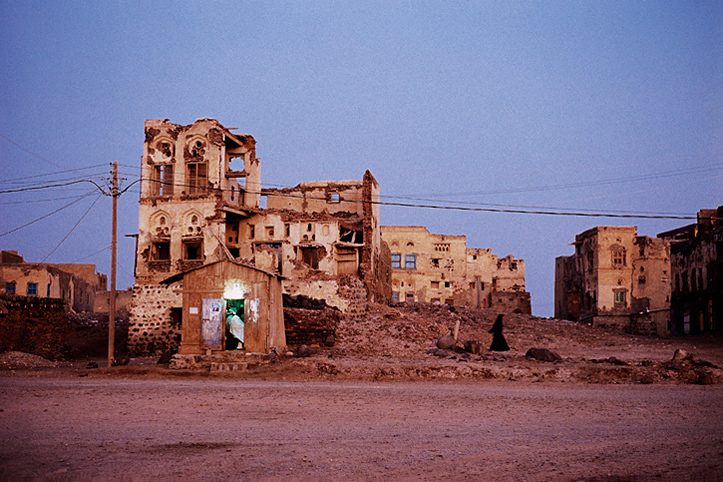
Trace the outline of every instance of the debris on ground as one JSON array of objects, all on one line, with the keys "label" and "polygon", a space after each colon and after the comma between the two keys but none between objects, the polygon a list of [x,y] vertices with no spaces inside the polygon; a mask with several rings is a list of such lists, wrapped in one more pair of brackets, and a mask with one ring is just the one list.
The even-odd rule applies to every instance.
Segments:
[{"label": "debris on ground", "polygon": [[528,350],[525,355],[526,357],[542,361],[550,362],[561,361],[562,357],[554,351],[544,348],[537,348],[533,347]]},{"label": "debris on ground", "polygon": [[17,351],[8,351],[0,354],[0,370],[8,370],[23,369],[40,368],[55,367],[56,363],[36,355]]}]

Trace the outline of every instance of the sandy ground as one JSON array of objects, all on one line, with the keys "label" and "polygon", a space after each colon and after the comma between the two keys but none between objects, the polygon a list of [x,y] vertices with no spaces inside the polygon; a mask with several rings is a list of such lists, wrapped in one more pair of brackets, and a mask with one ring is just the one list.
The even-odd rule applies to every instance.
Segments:
[{"label": "sandy ground", "polygon": [[59,377],[53,373],[16,371],[0,374],[0,479],[7,480],[480,480],[693,481],[720,480],[723,469],[723,387],[687,385],[594,385],[520,382],[414,383],[249,381],[229,378],[136,376],[127,378],[96,373],[88,377]]}]

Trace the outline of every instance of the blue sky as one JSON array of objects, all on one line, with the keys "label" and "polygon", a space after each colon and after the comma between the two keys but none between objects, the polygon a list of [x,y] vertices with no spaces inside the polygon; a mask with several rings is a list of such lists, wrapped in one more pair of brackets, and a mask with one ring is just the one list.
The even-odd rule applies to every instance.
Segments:
[{"label": "blue sky", "polygon": [[[265,186],[291,186],[303,181],[357,179],[369,168],[380,183],[384,202],[586,212],[694,215],[700,209],[723,205],[723,5],[717,1],[595,2],[393,2],[156,1],[30,2],[0,0],[0,191],[42,185],[58,179],[90,179],[103,183],[114,160],[120,162],[124,187],[138,178],[145,118],[167,118],[182,125],[207,116],[255,137]],[[467,244],[524,259],[535,315],[553,315],[554,257],[571,254],[574,235],[596,225],[636,225],[640,234],[651,235],[687,224],[690,220],[601,218],[441,210],[382,206],[382,224],[426,225],[434,233],[467,235]],[[60,188],[0,194],[0,249],[17,249],[30,261],[93,263],[109,274],[111,200],[88,183]],[[137,184],[121,197],[118,288],[132,285],[134,242],[123,235],[137,232]],[[75,204],[29,226],[6,234],[87,194]]]}]

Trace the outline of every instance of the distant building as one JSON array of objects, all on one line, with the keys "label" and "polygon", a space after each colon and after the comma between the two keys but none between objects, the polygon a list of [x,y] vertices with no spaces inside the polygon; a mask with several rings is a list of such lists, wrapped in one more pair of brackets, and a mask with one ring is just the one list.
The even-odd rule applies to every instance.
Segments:
[{"label": "distant building", "polygon": [[6,294],[61,299],[65,301],[68,307],[77,312],[84,311],[93,311],[96,293],[105,291],[107,286],[107,276],[96,272],[94,264],[29,263],[16,251],[0,251],[0,287]]},{"label": "distant building", "polygon": [[670,247],[667,241],[646,236],[638,236],[636,227],[598,226],[577,235],[574,242],[575,252],[572,256],[557,257],[555,269],[555,318],[576,320],[638,333],[669,333],[671,281]]},{"label": "distant building", "polygon": [[668,241],[671,246],[672,290],[671,309],[671,333],[676,335],[714,333],[723,335],[723,205],[715,209],[706,209],[699,211],[696,223],[673,230],[658,234],[658,237]]},{"label": "distant building", "polygon": [[[181,325],[201,312],[201,306],[186,307],[194,313],[184,309],[183,300],[187,290],[182,274],[224,260],[232,261],[203,272],[226,277],[228,286],[238,286],[242,291],[220,297],[223,306],[230,306],[233,300],[244,300],[244,306],[251,306],[254,298],[251,280],[231,279],[240,274],[250,277],[257,269],[279,279],[286,294],[322,299],[351,316],[364,314],[369,301],[387,303],[390,295],[389,254],[381,240],[379,222],[379,185],[368,170],[361,181],[332,181],[305,183],[286,189],[261,189],[260,162],[256,157],[256,141],[251,135],[235,134],[216,120],[205,118],[184,126],[161,120],[146,120],[145,130],[134,292],[130,312],[129,349],[136,354],[155,353],[179,344],[187,332]],[[214,343],[202,341],[192,346],[216,349]],[[226,274],[218,274],[218,269],[227,270]]]},{"label": "distant building", "polygon": [[391,252],[392,274],[392,300],[401,302],[408,301],[435,302],[479,308],[489,308],[503,311],[531,313],[530,295],[525,289],[525,278],[524,261],[509,255],[501,259],[492,254],[490,249],[466,248],[466,236],[433,234],[422,226],[382,226],[382,238],[387,244]]}]

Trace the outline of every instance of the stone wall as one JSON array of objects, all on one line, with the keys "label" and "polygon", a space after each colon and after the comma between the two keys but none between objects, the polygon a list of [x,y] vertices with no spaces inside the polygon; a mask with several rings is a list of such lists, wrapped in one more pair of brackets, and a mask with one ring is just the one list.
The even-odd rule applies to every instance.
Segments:
[{"label": "stone wall", "polygon": [[182,295],[180,289],[180,283],[175,283],[169,286],[156,284],[134,286],[131,304],[131,316],[129,322],[128,345],[129,352],[135,356],[152,355],[157,355],[171,348],[176,348],[180,345],[181,337],[181,323]]}]

